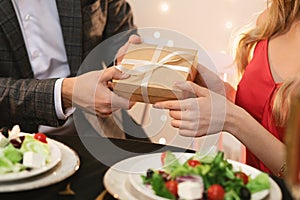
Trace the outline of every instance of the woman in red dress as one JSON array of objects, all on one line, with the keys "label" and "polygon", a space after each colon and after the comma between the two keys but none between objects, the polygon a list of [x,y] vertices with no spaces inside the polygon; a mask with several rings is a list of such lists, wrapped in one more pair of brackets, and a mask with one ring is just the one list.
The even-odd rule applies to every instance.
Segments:
[{"label": "woman in red dress", "polygon": [[[201,136],[226,131],[230,133],[245,145],[247,149],[246,159],[246,163],[266,172],[281,175],[285,167],[285,146],[283,142],[285,126],[288,114],[289,100],[293,91],[298,88],[300,84],[296,82],[296,77],[300,70],[300,0],[273,0],[268,3],[268,8],[258,18],[256,27],[243,35],[237,48],[236,63],[242,76],[237,89],[234,103],[225,98],[218,90],[210,88],[208,84],[206,88],[190,82],[176,83],[177,87],[195,94],[197,98],[189,98],[178,101],[168,101],[155,103],[153,107],[169,109],[169,115],[173,118],[172,122],[172,126],[179,128],[179,134],[187,136]],[[204,79],[206,75],[199,65],[199,72]]]}]

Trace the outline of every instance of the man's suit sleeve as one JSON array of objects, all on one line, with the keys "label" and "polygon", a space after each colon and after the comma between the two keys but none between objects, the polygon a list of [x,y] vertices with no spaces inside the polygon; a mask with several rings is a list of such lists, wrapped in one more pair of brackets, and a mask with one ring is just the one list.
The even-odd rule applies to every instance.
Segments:
[{"label": "man's suit sleeve", "polygon": [[30,131],[37,127],[37,125],[42,125],[57,126],[63,123],[59,120],[58,120],[55,112],[54,103],[54,87],[56,79],[41,80],[29,79],[19,79],[19,80],[11,78],[0,78],[0,120],[1,126],[11,126],[17,123],[20,125],[22,130],[26,131],[26,130]]},{"label": "man's suit sleeve", "polygon": [[108,0],[108,7],[107,20],[103,35],[105,39],[123,31],[128,31],[135,33],[136,26],[134,25],[133,14],[130,5],[124,0]]}]

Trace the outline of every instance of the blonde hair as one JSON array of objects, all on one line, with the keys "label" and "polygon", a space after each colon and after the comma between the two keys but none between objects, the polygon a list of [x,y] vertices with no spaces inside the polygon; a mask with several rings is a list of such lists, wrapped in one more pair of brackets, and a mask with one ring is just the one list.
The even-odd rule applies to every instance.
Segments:
[{"label": "blonde hair", "polygon": [[299,93],[300,93],[300,76],[286,80],[282,86],[277,89],[276,94],[274,97],[273,102],[272,115],[273,113],[273,120],[275,121],[276,125],[283,127],[286,123],[288,119],[290,112],[291,101],[292,97]]},{"label": "blonde hair", "polygon": [[[252,51],[255,46],[259,41],[270,38],[274,36],[282,34],[289,30],[289,29],[293,23],[297,18],[300,7],[300,0],[268,0],[267,2],[268,8],[263,14],[264,19],[258,19],[258,22],[255,28],[252,29],[242,35],[237,47],[236,52],[235,60],[240,76],[244,73],[246,67],[249,63],[252,58]],[[291,87],[294,80],[286,80],[277,92],[273,102],[273,118],[276,124],[281,126],[285,124],[287,119],[289,100],[286,98],[291,96],[289,92],[292,92]],[[284,107],[286,109],[286,113],[282,114],[284,113],[281,111]]]}]

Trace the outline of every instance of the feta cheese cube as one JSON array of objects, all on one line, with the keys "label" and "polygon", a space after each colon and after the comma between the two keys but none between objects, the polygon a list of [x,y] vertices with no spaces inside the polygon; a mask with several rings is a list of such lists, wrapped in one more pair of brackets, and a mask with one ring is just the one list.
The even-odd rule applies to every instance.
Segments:
[{"label": "feta cheese cube", "polygon": [[203,184],[202,184],[198,182],[189,181],[185,181],[178,184],[178,195],[180,198],[181,199],[190,200],[201,199],[203,195],[204,187],[203,189]]},{"label": "feta cheese cube", "polygon": [[31,152],[25,152],[23,156],[23,165],[30,168],[40,168],[46,164],[46,161],[45,157],[44,157],[37,153]]}]

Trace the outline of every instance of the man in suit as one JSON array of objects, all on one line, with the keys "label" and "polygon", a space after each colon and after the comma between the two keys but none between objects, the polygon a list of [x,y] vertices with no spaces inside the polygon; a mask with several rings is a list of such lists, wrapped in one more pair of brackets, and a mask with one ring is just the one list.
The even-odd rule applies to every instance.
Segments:
[{"label": "man in suit", "polygon": [[[107,38],[123,31],[133,30],[127,36],[134,32],[133,16],[129,4],[124,0],[58,0],[54,1],[24,0],[0,0],[0,126],[6,126],[10,127],[15,124],[19,124],[22,130],[28,132],[36,132],[39,125],[60,126],[65,122],[68,116],[66,109],[75,104],[79,107],[84,108],[88,105],[99,105],[96,114],[100,116],[106,116],[115,110],[109,102],[116,95],[108,89],[106,83],[113,78],[122,78],[122,73],[114,68],[100,71],[95,71],[76,76],[81,63],[91,50]],[[89,81],[90,87],[99,90],[98,98],[87,98],[80,96],[74,97],[72,93],[76,81],[93,80],[98,80],[94,82]],[[120,98],[118,107],[129,108],[132,104],[124,99]],[[39,71],[44,66],[50,75],[44,76],[43,71]],[[95,92],[91,89],[84,91],[84,95],[95,95],[88,92]],[[65,67],[63,72],[59,71],[52,73],[58,67]],[[43,55],[43,48],[47,53]],[[57,51],[61,54],[56,55]]]}]

